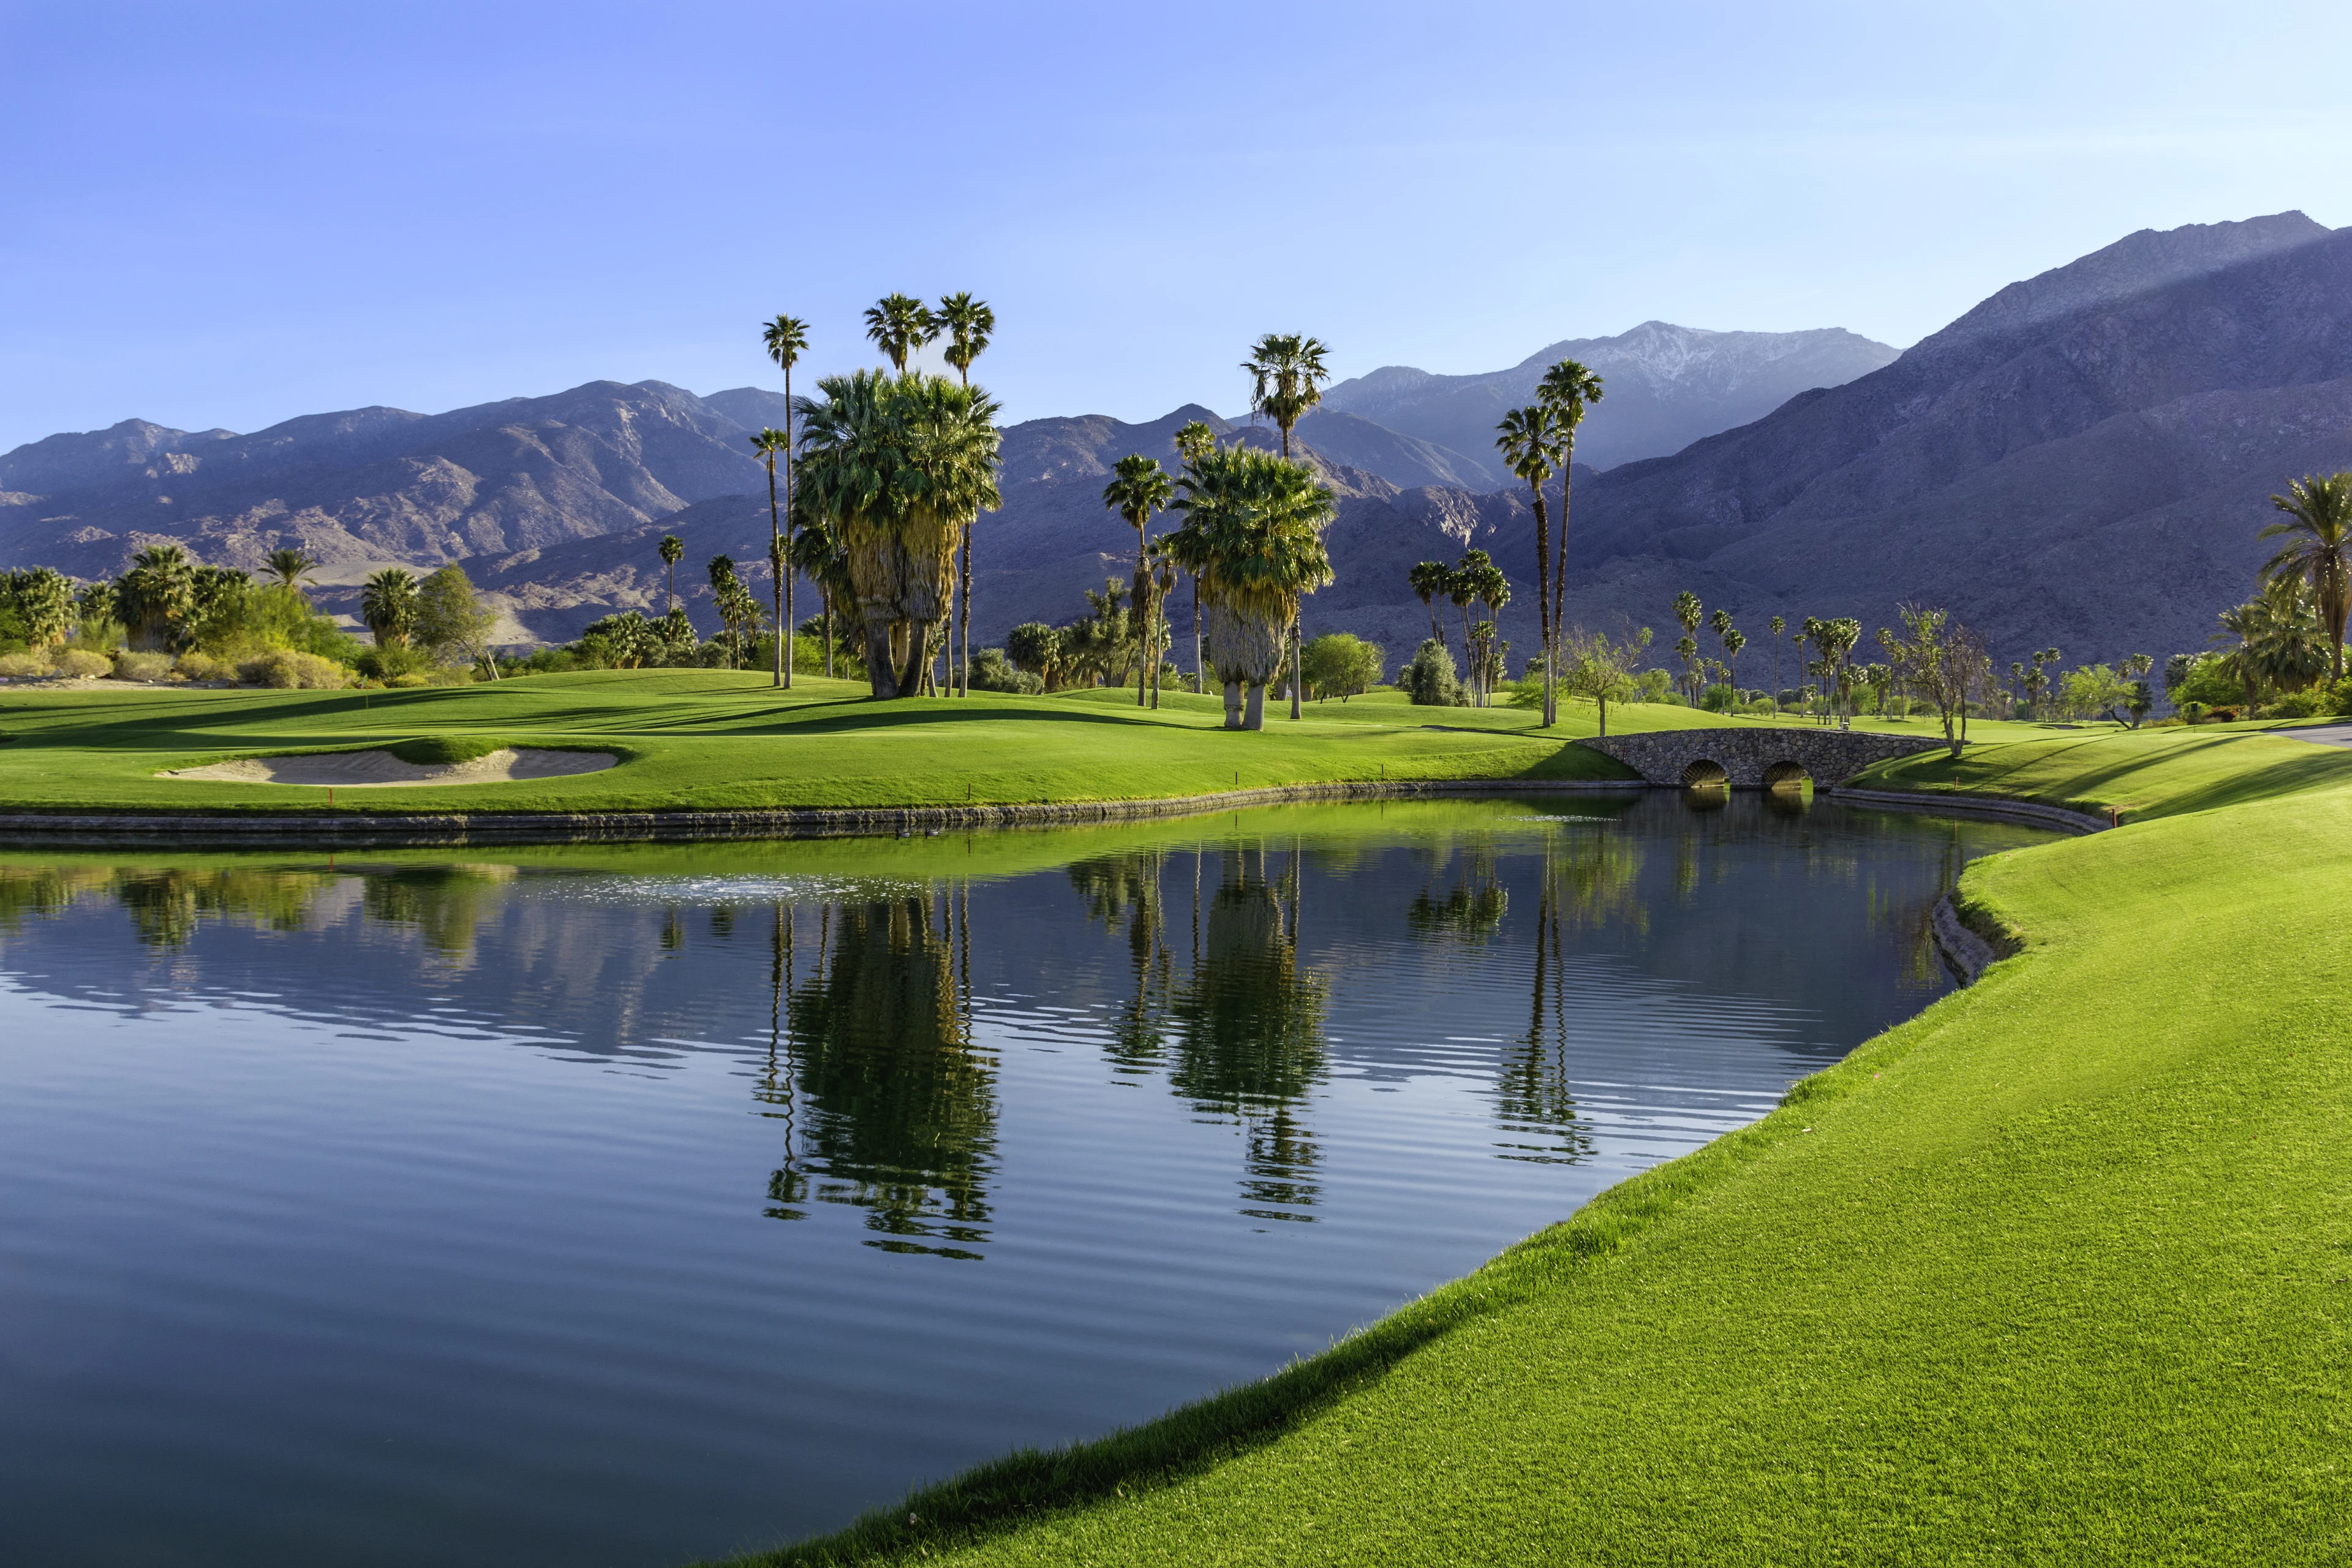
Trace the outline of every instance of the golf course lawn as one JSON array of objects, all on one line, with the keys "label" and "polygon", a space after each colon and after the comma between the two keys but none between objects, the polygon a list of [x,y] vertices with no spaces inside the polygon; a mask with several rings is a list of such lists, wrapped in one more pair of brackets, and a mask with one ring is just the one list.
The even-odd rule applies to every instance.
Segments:
[{"label": "golf course lawn", "polygon": [[1964,901],[2022,937],[2022,953],[1800,1086],[1764,1121],[1612,1189],[1575,1215],[1318,1357],[1142,1427],[1053,1454],[1020,1454],[919,1494],[850,1531],[760,1561],[1097,1563],[2344,1563],[2352,1546],[2352,952],[2342,934],[2352,868],[2352,754],[2263,734],[2201,730],[2063,734],[1885,765],[1859,782],[2128,807],[2123,829],[2016,850],[1970,867]]},{"label": "golf course lawn", "polygon": [[[168,689],[48,690],[27,685],[0,690],[0,808],[45,810],[327,811],[592,811],[1065,802],[1188,795],[1223,789],[1335,780],[1631,777],[1617,763],[1568,741],[1596,729],[1591,708],[1572,706],[1559,728],[1539,732],[1528,710],[1417,709],[1392,693],[1312,704],[1300,722],[1272,712],[1262,733],[1223,731],[1220,698],[1168,693],[1158,714],[1136,710],[1131,692],[1097,690],[1029,698],[997,695],[872,702],[860,684],[801,678],[791,693],[773,691],[764,675],[712,671],[648,671],[540,676],[471,686],[373,692]],[[163,770],[288,752],[360,749],[443,737],[615,752],[622,764],[598,773],[507,784],[341,790],[331,808],[322,787],[160,778]],[[1684,708],[1618,706],[1611,715],[1618,730],[1718,721]]]}]

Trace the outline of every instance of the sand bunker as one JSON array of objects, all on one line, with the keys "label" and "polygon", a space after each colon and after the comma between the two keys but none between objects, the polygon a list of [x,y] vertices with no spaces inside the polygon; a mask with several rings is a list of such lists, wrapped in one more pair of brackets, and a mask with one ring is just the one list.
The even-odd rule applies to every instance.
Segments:
[{"label": "sand bunker", "polygon": [[186,780],[343,787],[452,785],[530,781],[592,773],[613,767],[618,759],[610,752],[507,747],[457,764],[420,765],[403,761],[388,751],[373,750],[237,760],[165,773],[160,776]]}]

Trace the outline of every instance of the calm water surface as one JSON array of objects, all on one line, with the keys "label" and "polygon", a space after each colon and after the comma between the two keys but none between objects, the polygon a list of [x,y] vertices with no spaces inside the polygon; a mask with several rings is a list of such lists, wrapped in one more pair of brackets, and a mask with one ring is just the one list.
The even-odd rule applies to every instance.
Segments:
[{"label": "calm water surface", "polygon": [[1765,799],[1645,796],[1293,808],[1149,826],[926,840],[369,857],[0,857],[0,1561],[28,1563],[667,1564],[814,1531],[1007,1447],[1097,1434],[1309,1352],[1569,1212],[1605,1185],[1763,1113],[1788,1085],[1948,988],[1925,932],[1927,908],[1969,857],[2036,840],[2032,831]]}]

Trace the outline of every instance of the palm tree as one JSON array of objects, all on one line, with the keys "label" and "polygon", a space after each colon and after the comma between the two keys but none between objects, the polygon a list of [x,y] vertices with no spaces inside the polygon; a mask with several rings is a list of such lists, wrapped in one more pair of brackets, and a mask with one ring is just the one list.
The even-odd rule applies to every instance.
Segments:
[{"label": "palm tree", "polygon": [[1333,579],[1323,533],[1336,515],[1336,501],[1307,468],[1252,447],[1205,452],[1177,481],[1182,495],[1171,504],[1187,521],[1164,542],[1171,558],[1194,574],[1201,586],[1211,652],[1225,688],[1226,728],[1263,729],[1263,689],[1280,666],[1285,631],[1297,623],[1299,600]]},{"label": "palm tree", "polygon": [[[1106,506],[1117,511],[1138,533],[1138,552],[1133,591],[1139,641],[1146,663],[1156,665],[1158,648],[1152,592],[1151,554],[1148,529],[1153,512],[1165,510],[1174,491],[1171,482],[1156,459],[1140,454],[1131,454],[1118,462],[1112,482],[1102,491]],[[1146,700],[1146,675],[1139,667],[1138,706],[1143,707]]]},{"label": "palm tree", "polygon": [[2248,706],[2255,704],[2267,689],[2301,689],[2313,684],[2329,668],[2328,635],[2322,619],[2317,597],[2307,579],[2291,574],[2269,578],[2254,600],[2221,613],[2220,618],[2224,630],[2211,640],[2235,637],[2238,645],[2229,655],[2246,689]]},{"label": "palm tree", "polygon": [[1745,635],[1735,627],[1727,626],[1718,628],[1719,637],[1726,651],[1726,664],[1727,679],[1732,689],[1735,704],[1738,698],[1736,669],[1737,660],[1745,645]]},{"label": "palm tree", "polygon": [[268,558],[268,570],[278,579],[278,585],[290,592],[299,592],[300,583],[316,581],[313,574],[318,563],[298,548],[281,548],[272,552]]},{"label": "palm tree", "polygon": [[1477,601],[1486,606],[1488,613],[1482,646],[1475,658],[1479,706],[1491,706],[1491,693],[1496,658],[1499,611],[1508,604],[1511,595],[1507,577],[1502,570],[1490,562],[1474,571],[1474,589]]},{"label": "palm tree", "polygon": [[1442,562],[1426,561],[1413,565],[1409,574],[1409,584],[1432,616],[1433,639],[1444,645],[1444,635],[1441,618],[1433,605],[1434,600],[1447,592],[1449,570]]},{"label": "palm tree", "polygon": [[913,696],[930,652],[929,633],[944,611],[953,552],[979,510],[997,507],[998,404],[977,389],[917,372],[892,377],[861,372],[818,382],[825,401],[808,409],[799,468],[814,512],[830,519],[846,559],[866,634],[868,669],[877,697]]},{"label": "palm tree", "polygon": [[866,335],[879,347],[897,373],[904,376],[911,353],[935,339],[940,325],[922,301],[903,293],[893,292],[865,311]]},{"label": "palm tree", "polygon": [[[1675,650],[1685,660],[1687,679],[1696,680],[1689,674],[1696,651],[1696,634],[1705,618],[1701,603],[1694,593],[1685,590],[1677,595],[1674,602],[1674,613],[1685,634],[1675,646]],[[1699,704],[1699,693],[1694,689],[1691,699],[1694,707]],[[1684,652],[1686,644],[1690,651]]]},{"label": "palm tree", "polygon": [[[951,341],[943,356],[968,386],[970,367],[988,346],[996,326],[992,309],[966,291],[943,296],[934,318],[948,332]],[[960,650],[952,659],[957,672],[957,696],[969,696],[971,652],[970,626],[974,538],[968,529],[958,560],[957,640]]]},{"label": "palm tree", "polygon": [[420,595],[420,583],[405,569],[395,566],[377,572],[365,582],[361,600],[361,618],[370,630],[379,647],[404,647],[415,624]]},{"label": "palm tree", "polygon": [[2347,610],[2352,610],[2352,470],[2328,476],[2310,476],[2292,483],[2286,496],[2273,495],[2272,504],[2290,520],[2267,525],[2258,535],[2259,539],[2285,538],[2290,541],[2263,569],[2266,580],[2293,575],[2309,582],[2318,614],[2330,639],[2330,683],[2343,678],[2343,654]]},{"label": "palm tree", "polygon": [[[1207,424],[1199,420],[1191,420],[1178,429],[1172,438],[1176,449],[1188,468],[1194,466],[1217,445],[1214,434]],[[1192,583],[1192,621],[1195,648],[1194,683],[1197,690],[1205,695],[1205,679],[1200,583],[1197,574],[1189,574]]]},{"label": "palm tree", "polygon": [[1772,699],[1776,715],[1779,710],[1781,688],[1780,678],[1780,639],[1786,628],[1785,617],[1776,614],[1768,621],[1768,628],[1774,639],[1774,673]]},{"label": "palm tree", "polygon": [[[770,559],[775,573],[775,611],[779,631],[773,684],[789,689],[793,681],[794,610],[793,573],[788,566],[792,555],[783,539],[775,497],[775,450],[782,450],[785,462],[782,515],[794,515],[792,501],[793,475],[792,465],[793,412],[791,372],[808,344],[806,321],[781,313],[762,328],[762,342],[768,355],[782,370],[784,381],[784,424],[780,444],[764,451],[772,500],[772,538]],[[779,435],[772,430],[762,430],[755,446]]]},{"label": "palm tree", "polygon": [[134,554],[131,569],[123,574],[115,585],[115,603],[120,615],[130,629],[133,645],[168,651],[194,611],[194,564],[181,546],[166,543],[142,549]]},{"label": "palm tree", "polygon": [[657,546],[657,552],[667,571],[668,612],[674,614],[677,608],[675,584],[675,569],[686,552],[683,542],[677,535],[664,535]]},{"label": "palm tree", "polygon": [[820,590],[823,607],[821,638],[824,647],[824,672],[828,679],[835,678],[834,605],[837,603],[856,603],[856,589],[837,532],[827,517],[812,510],[804,486],[796,492],[795,526],[786,535],[786,549],[793,572],[809,576]]},{"label": "palm tree", "polygon": [[1530,485],[1537,539],[1539,634],[1545,666],[1540,724],[1547,727],[1557,722],[1554,635],[1551,619],[1549,513],[1542,486],[1552,474],[1551,459],[1559,440],[1550,410],[1540,403],[1507,412],[1498,425],[1496,445],[1515,475]]},{"label": "palm tree", "polygon": [[1549,368],[1537,388],[1538,402],[1550,413],[1559,446],[1556,465],[1562,480],[1562,503],[1559,521],[1557,554],[1551,574],[1549,619],[1557,641],[1564,607],[1566,550],[1570,519],[1574,444],[1577,431],[1591,406],[1603,398],[1602,379],[1579,362],[1564,359]]},{"label": "palm tree", "polygon": [[740,608],[740,584],[732,559],[722,554],[712,557],[706,567],[712,594],[714,606],[720,617],[727,639],[728,666],[731,670],[736,664],[738,612]]},{"label": "palm tree", "polygon": [[1322,361],[1328,349],[1318,340],[1296,334],[1268,334],[1260,339],[1240,367],[1253,377],[1252,412],[1265,415],[1276,423],[1281,434],[1281,454],[1286,460],[1291,457],[1291,431],[1299,419],[1321,401],[1318,383],[1330,379]]}]

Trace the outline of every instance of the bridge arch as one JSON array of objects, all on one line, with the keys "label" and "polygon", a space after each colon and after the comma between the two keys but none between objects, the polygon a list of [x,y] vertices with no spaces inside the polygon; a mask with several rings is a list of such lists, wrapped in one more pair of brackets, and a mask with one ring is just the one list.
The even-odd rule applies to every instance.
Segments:
[{"label": "bridge arch", "polygon": [[1801,763],[1793,760],[1783,760],[1768,765],[1762,772],[1762,785],[1767,789],[1798,788],[1807,783],[1814,782],[1811,771]]},{"label": "bridge arch", "polygon": [[1702,756],[1690,761],[1682,770],[1681,782],[1685,788],[1727,789],[1730,784],[1729,772],[1722,763]]}]

